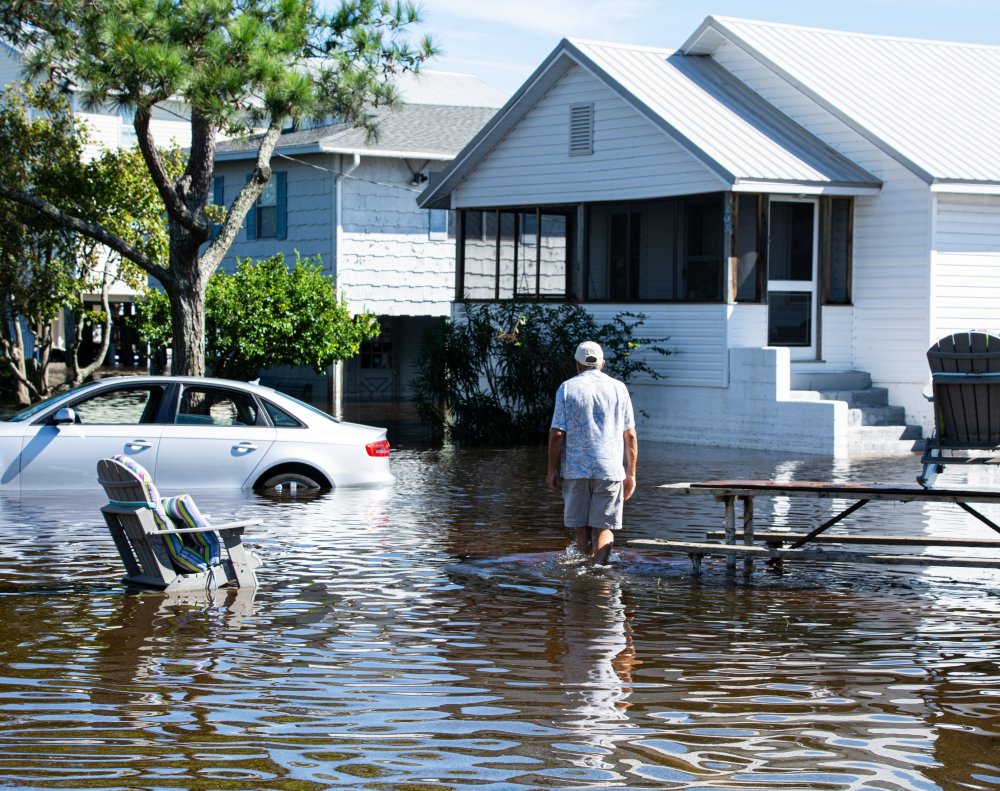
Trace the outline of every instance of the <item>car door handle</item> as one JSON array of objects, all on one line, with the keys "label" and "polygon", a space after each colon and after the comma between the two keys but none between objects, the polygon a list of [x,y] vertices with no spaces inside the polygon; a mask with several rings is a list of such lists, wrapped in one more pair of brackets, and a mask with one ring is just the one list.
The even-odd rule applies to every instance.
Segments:
[{"label": "car door handle", "polygon": [[136,439],[126,443],[130,448],[149,448],[154,447],[152,443],[148,441],[140,439]]},{"label": "car door handle", "polygon": [[248,452],[253,451],[258,449],[258,446],[256,444],[249,442],[240,442],[233,448],[239,452]]}]

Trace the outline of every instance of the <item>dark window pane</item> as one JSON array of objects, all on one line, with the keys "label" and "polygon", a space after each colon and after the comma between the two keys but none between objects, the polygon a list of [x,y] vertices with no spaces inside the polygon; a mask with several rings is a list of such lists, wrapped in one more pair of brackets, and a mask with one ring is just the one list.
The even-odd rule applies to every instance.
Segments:
[{"label": "dark window pane", "polygon": [[850,298],[849,286],[850,268],[850,227],[851,205],[850,199],[834,199],[831,204],[828,273],[828,286],[827,301],[836,304],[846,304]]},{"label": "dark window pane", "polygon": [[737,270],[736,299],[740,302],[760,302],[760,285],[759,266],[760,262],[759,237],[759,218],[758,213],[759,197],[755,195],[740,195],[738,199],[736,241]]},{"label": "dark window pane", "polygon": [[792,292],[770,291],[768,295],[768,344],[776,346],[809,346],[811,334],[812,298],[810,294],[801,292]]},{"label": "dark window pane", "polygon": [[813,277],[813,220],[814,208],[812,203],[772,201],[770,212],[771,221],[770,234],[770,244],[768,258],[768,276],[770,280],[810,281]]},{"label": "dark window pane", "polygon": [[257,238],[277,238],[277,206],[257,206]]}]

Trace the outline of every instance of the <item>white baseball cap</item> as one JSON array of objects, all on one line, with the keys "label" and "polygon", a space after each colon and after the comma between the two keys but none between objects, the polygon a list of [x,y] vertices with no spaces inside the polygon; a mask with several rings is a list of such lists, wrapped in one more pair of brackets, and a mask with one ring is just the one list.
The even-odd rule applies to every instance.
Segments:
[{"label": "white baseball cap", "polygon": [[576,361],[584,366],[592,368],[598,368],[604,359],[603,351],[600,345],[595,342],[587,341],[580,344],[577,348],[574,356]]}]

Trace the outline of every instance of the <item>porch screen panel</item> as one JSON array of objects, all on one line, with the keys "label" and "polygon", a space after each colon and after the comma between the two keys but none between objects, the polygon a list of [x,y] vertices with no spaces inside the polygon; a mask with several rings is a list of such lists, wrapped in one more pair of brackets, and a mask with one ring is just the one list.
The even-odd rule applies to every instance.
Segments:
[{"label": "porch screen panel", "polygon": [[831,201],[829,216],[829,241],[828,248],[825,252],[827,257],[827,288],[826,301],[830,304],[847,304],[850,300],[850,289],[849,289],[851,257],[851,214],[852,204],[851,199],[838,198]]},{"label": "porch screen panel", "polygon": [[519,233],[517,259],[518,263],[517,272],[516,297],[530,298],[535,296],[538,270],[537,248],[538,242],[538,216],[536,211],[524,211],[518,213]]},{"label": "porch screen panel", "polygon": [[685,227],[685,255],[683,275],[684,283],[683,297],[685,301],[710,302],[722,301],[723,285],[723,246],[724,236],[721,200],[703,201],[687,201],[685,209],[686,220]]},{"label": "porch screen panel", "polygon": [[554,297],[564,296],[566,292],[570,249],[570,224],[565,214],[542,214],[540,231],[538,237],[538,257],[540,264],[537,296]]},{"label": "porch screen panel", "polygon": [[642,205],[640,227],[634,230],[639,236],[638,263],[638,298],[669,301],[676,298],[675,276],[676,264],[676,201],[658,201]]},{"label": "porch screen panel", "polygon": [[761,289],[760,264],[762,256],[760,248],[759,196],[753,195],[738,195],[737,214],[736,243],[737,269],[736,298],[738,302],[759,302],[761,298]]},{"label": "porch screen panel", "polygon": [[490,300],[494,298],[496,277],[496,231],[495,212],[468,211],[463,213],[463,281],[460,285],[459,297],[474,300]]},{"label": "porch screen panel", "polygon": [[594,205],[589,208],[588,217],[588,264],[586,297],[591,300],[605,300],[611,298],[611,270],[609,250],[610,244],[610,224],[612,213],[612,207],[608,206]]},{"label": "porch screen panel", "polygon": [[519,219],[517,212],[501,212],[499,218],[499,233],[500,241],[498,258],[496,262],[497,271],[495,299],[508,300],[515,298],[516,293],[516,284],[517,268],[521,263],[518,257],[520,251],[518,235]]}]

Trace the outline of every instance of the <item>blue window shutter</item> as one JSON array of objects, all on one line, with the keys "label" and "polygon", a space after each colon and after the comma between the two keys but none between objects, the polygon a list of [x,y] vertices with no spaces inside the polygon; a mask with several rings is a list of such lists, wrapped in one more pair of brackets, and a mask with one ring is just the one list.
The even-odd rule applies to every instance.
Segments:
[{"label": "blue window shutter", "polygon": [[[224,206],[224,176],[218,175],[213,177],[213,204],[217,206]],[[209,237],[213,240],[218,237],[221,227],[220,223],[213,223]]]},{"label": "blue window shutter", "polygon": [[287,238],[287,195],[286,172],[277,172],[272,175],[276,180],[276,222],[277,240],[283,240]]},{"label": "blue window shutter", "polygon": [[[255,202],[246,215],[246,220],[247,240],[251,241],[257,239],[257,206]],[[252,178],[253,174],[251,173],[247,179],[248,183]]]}]

